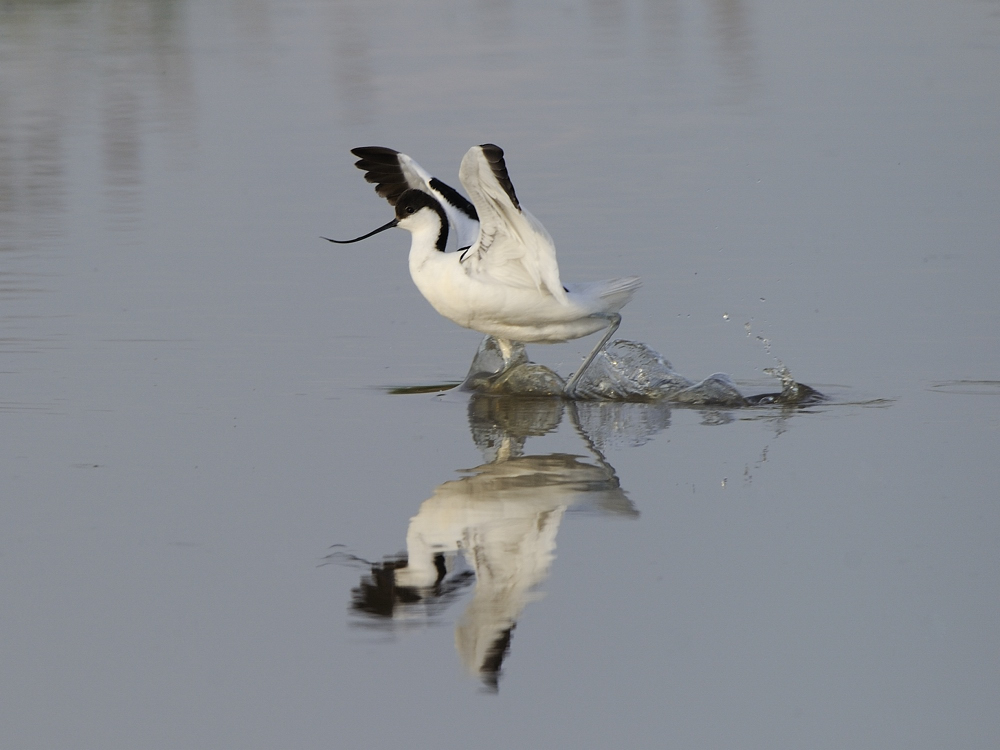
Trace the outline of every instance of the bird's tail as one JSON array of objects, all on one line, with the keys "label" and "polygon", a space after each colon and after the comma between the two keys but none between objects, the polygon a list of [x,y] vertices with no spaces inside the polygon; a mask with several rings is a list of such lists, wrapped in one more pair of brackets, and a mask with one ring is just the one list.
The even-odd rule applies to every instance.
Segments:
[{"label": "bird's tail", "polygon": [[601,299],[605,301],[607,312],[617,312],[629,301],[635,292],[641,285],[641,279],[637,277],[623,277],[609,280],[602,283],[599,295]]},{"label": "bird's tail", "polygon": [[641,280],[637,277],[626,277],[597,282],[567,284],[566,289],[575,299],[576,303],[588,309],[595,314],[617,312],[629,301],[641,284]]}]

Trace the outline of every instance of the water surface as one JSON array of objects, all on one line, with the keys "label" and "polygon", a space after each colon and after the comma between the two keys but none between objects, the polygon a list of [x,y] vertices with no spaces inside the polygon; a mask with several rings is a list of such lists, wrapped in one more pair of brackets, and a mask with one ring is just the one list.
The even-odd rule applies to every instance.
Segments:
[{"label": "water surface", "polygon": [[[0,724],[10,747],[664,747],[995,747],[1000,739],[994,696],[998,675],[998,320],[1000,153],[1000,15],[995,2],[769,3],[754,1],[418,3],[83,0],[54,3],[6,2],[0,9],[0,598]],[[620,336],[650,345],[692,381],[725,371],[741,389],[764,389],[778,366],[832,398],[804,409],[734,409],[473,399],[465,393],[391,392],[462,380],[480,340],[432,311],[408,279],[402,231],[339,250],[318,238],[356,234],[391,218],[352,163],[351,146],[384,145],[402,150],[451,183],[469,145],[500,143],[520,199],[553,234],[566,280],[642,275],[645,286],[625,310]],[[587,341],[527,349],[534,360],[567,374],[590,347]]]}]

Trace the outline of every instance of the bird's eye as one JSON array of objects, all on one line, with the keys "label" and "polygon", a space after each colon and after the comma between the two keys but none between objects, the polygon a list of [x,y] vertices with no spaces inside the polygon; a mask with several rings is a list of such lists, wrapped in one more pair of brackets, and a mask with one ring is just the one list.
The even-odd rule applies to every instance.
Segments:
[{"label": "bird's eye", "polygon": [[415,210],[413,206],[407,206],[405,210],[409,214],[413,214]]}]

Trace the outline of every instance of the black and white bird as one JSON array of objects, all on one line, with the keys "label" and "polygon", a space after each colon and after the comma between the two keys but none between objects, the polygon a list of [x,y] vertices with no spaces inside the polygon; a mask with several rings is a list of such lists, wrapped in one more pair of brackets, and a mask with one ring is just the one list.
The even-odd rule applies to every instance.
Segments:
[{"label": "black and white bird", "polygon": [[[472,201],[425,171],[409,156],[381,146],[352,149],[367,180],[376,185],[376,192],[395,207],[395,218],[384,226],[350,241],[329,240],[343,244],[356,242],[395,226],[412,233],[409,261],[410,274],[419,291],[441,315],[462,326],[495,337],[506,362],[510,361],[514,343],[561,343],[606,329],[604,335],[566,384],[565,393],[571,399],[583,373],[617,329],[621,320],[619,312],[641,284],[636,276],[586,283],[562,283],[552,238],[537,219],[521,207],[508,174],[502,149],[490,143],[472,147],[461,161],[459,179]],[[457,252],[445,252],[450,231],[454,231],[460,248]]]}]

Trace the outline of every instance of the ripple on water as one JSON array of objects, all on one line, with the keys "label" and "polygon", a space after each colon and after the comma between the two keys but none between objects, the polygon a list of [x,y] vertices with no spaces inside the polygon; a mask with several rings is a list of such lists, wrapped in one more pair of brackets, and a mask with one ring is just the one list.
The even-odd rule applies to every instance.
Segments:
[{"label": "ripple on water", "polygon": [[933,392],[960,395],[989,396],[1000,396],[1000,381],[990,380],[951,380],[932,383],[928,390]]}]

